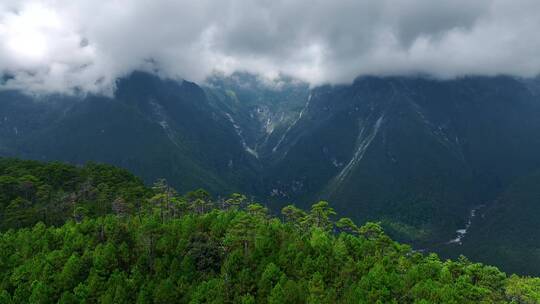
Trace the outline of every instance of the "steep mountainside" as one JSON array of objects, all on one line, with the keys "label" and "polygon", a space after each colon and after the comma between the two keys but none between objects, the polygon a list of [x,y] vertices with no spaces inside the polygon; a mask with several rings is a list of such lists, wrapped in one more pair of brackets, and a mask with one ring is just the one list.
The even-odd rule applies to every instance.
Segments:
[{"label": "steep mountainside", "polygon": [[253,75],[244,73],[236,73],[228,77],[216,76],[209,79],[206,91],[213,105],[227,117],[236,129],[239,138],[246,150],[257,158],[263,163],[272,158],[274,154],[297,121],[302,117],[309,93],[309,88],[307,84],[286,77],[282,77],[272,82],[265,81]]},{"label": "steep mountainside", "polygon": [[272,211],[292,201],[304,208],[317,199],[330,199],[339,212],[360,221],[379,219],[393,236],[421,247],[444,243],[455,236],[455,231],[466,225],[471,209],[481,205],[488,207],[507,187],[540,168],[540,81],[536,79],[525,80],[508,77],[471,77],[444,81],[421,77],[361,77],[350,85],[324,86],[310,89],[307,85],[284,77],[275,82],[267,83],[253,75],[238,73],[229,77],[215,76],[203,87],[186,81],[178,82],[138,72],[118,81],[114,97],[93,96],[77,97],[53,96],[37,97],[9,91],[0,92],[0,154],[46,160],[63,160],[75,163],[83,163],[90,160],[112,163],[128,169],[150,182],[162,176],[182,192],[202,187],[220,196],[239,190],[271,203]]},{"label": "steep mountainside", "polygon": [[63,160],[75,163],[81,163],[91,160],[115,164],[130,169],[150,182],[160,177],[165,177],[181,190],[203,187],[215,192],[235,189],[239,185],[249,185],[246,190],[252,192],[257,183],[252,156],[245,152],[241,144],[236,138],[236,130],[224,116],[213,111],[203,90],[193,83],[185,82],[166,81],[145,73],[136,73],[118,82],[114,98],[94,96],[65,98],[70,99],[51,103],[41,98],[32,98],[12,92],[1,92],[0,104],[3,121],[0,129],[3,134],[1,146],[4,155],[12,155],[45,160]]},{"label": "steep mountainside", "polygon": [[540,170],[529,176],[522,178],[514,184],[489,207],[480,209],[471,226],[470,230],[463,241],[460,251],[480,261],[498,263],[505,271],[529,274],[540,274],[540,222],[539,218],[540,212]]},{"label": "steep mountainside", "polygon": [[283,201],[298,198],[302,201],[312,199],[315,192],[318,198],[329,199],[337,204],[337,209],[359,219],[385,219],[387,224],[412,239],[425,237],[425,231],[436,231],[432,238],[445,238],[449,236],[439,233],[452,231],[462,225],[472,206],[489,202],[508,185],[517,178],[540,166],[540,137],[536,136],[540,128],[540,99],[529,83],[507,77],[487,78],[467,78],[449,81],[409,78],[379,78],[368,77],[358,79],[353,85],[317,88],[312,93],[308,109],[290,132],[277,152],[280,162],[266,171],[271,182],[268,191],[283,197]]}]

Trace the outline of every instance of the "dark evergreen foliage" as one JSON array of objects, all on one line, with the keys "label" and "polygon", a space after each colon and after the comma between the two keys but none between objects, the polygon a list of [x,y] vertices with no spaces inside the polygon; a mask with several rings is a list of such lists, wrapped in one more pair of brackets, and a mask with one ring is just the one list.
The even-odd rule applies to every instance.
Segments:
[{"label": "dark evergreen foliage", "polygon": [[49,225],[58,225],[63,223],[68,219],[80,221],[89,216],[93,217],[107,214],[113,211],[121,214],[138,208],[151,192],[144,185],[141,180],[125,170],[103,164],[89,163],[84,166],[78,167],[58,162],[46,163],[24,160],[0,158],[0,229],[19,228],[33,225],[39,221]]},{"label": "dark evergreen foliage", "polygon": [[[494,267],[471,262],[463,257],[455,261],[442,261],[434,254],[425,255],[391,240],[377,223],[368,223],[358,228],[351,219],[336,219],[334,209],[326,202],[317,202],[308,213],[293,206],[283,208],[284,221],[269,215],[267,208],[236,193],[227,199],[215,201],[202,189],[180,196],[161,180],[151,189],[143,186],[138,179],[126,172],[113,167],[95,164],[77,167],[57,163],[43,164],[35,162],[5,159],[0,162],[2,182],[2,224],[14,228],[0,234],[0,303],[537,303],[540,299],[538,278],[508,277]],[[17,213],[8,213],[3,202],[24,201]],[[60,207],[53,220],[40,214],[40,210],[54,207]],[[36,193],[46,187],[51,197],[67,197],[71,199],[55,200]],[[33,223],[44,219],[56,224],[67,219],[64,225],[57,227],[40,222],[30,227]]]}]

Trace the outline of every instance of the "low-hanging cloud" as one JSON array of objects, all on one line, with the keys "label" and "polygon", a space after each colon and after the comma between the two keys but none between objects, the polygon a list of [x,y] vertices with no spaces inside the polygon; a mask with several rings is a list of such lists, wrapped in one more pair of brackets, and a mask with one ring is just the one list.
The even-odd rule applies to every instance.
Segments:
[{"label": "low-hanging cloud", "polygon": [[78,90],[89,92],[112,92],[115,79],[137,69],[155,70],[165,76],[201,81],[215,72],[230,73],[241,70],[272,77],[285,74],[307,81],[312,84],[349,82],[359,75],[403,75],[421,73],[443,78],[467,75],[488,75],[507,74],[525,77],[536,76],[540,71],[540,0],[444,0],[332,0],[117,0],[107,1],[85,0],[2,0],[0,6],[0,86],[40,92],[71,92]]}]

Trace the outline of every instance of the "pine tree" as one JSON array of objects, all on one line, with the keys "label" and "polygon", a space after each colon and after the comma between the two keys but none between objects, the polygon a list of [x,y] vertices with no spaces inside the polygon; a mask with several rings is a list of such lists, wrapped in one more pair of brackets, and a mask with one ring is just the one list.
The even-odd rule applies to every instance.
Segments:
[{"label": "pine tree", "polygon": [[351,233],[358,233],[359,228],[356,225],[350,218],[340,218],[336,223],[336,227],[342,231],[344,232]]},{"label": "pine tree", "polygon": [[312,206],[310,212],[308,215],[308,220],[311,225],[327,230],[330,230],[332,227],[332,223],[329,217],[336,215],[336,213],[333,208],[330,207],[328,202],[324,201],[320,201]]},{"label": "pine tree", "polygon": [[245,195],[237,193],[232,193],[229,198],[224,201],[225,207],[225,208],[230,209],[237,209],[241,208],[244,203],[247,199],[247,197]]}]

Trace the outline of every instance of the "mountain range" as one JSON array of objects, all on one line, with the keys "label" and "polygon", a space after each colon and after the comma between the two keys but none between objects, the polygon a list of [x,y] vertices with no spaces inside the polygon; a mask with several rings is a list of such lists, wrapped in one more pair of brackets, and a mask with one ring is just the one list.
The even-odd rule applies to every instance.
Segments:
[{"label": "mountain range", "polygon": [[284,76],[272,82],[247,73],[213,76],[203,84],[167,79],[145,72],[135,72],[117,81],[114,96],[86,95],[33,95],[27,92],[5,90],[0,92],[0,155],[42,160],[59,160],[77,164],[94,161],[114,164],[128,169],[150,183],[163,176],[181,192],[203,187],[217,197],[239,191],[252,195],[254,200],[269,201],[274,211],[291,202],[305,208],[318,199],[330,200],[339,213],[359,221],[379,220],[394,238],[412,243],[416,248],[433,248],[448,256],[466,253],[472,258],[500,266],[505,270],[539,274],[540,270],[525,264],[540,265],[539,243],[540,233],[538,209],[540,174],[540,80],[502,76],[492,77],[468,77],[446,80],[435,79],[427,76],[403,77],[359,77],[352,84],[311,87],[306,83]]}]

